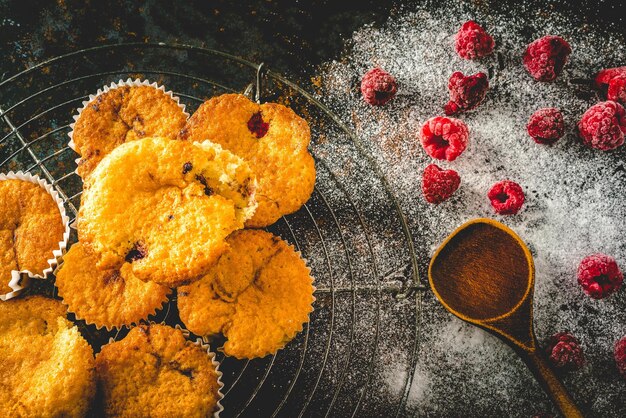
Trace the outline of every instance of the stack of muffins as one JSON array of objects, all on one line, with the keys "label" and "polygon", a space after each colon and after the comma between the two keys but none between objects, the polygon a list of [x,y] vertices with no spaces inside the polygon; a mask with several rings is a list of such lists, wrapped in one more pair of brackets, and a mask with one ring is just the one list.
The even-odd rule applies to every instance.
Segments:
[{"label": "stack of muffins", "polygon": [[[310,132],[307,123],[287,107],[271,103],[259,105],[238,94],[228,94],[206,100],[190,118],[178,99],[157,84],[129,80],[111,84],[88,99],[75,117],[70,145],[79,155],[76,168],[84,186],[77,224],[79,241],[66,252],[56,274],[56,286],[63,303],[41,297],[14,299],[0,305],[0,358],[0,385],[11,390],[0,394],[0,406],[13,415],[84,415],[90,407],[109,416],[206,416],[220,412],[221,384],[214,356],[202,341],[189,341],[189,331],[205,338],[221,333],[227,340],[221,350],[228,356],[247,360],[275,353],[299,333],[312,312],[313,288],[310,270],[291,244],[261,229],[296,211],[310,198],[315,182],[315,165],[308,151]],[[35,198],[17,186],[0,180],[0,194],[15,196],[19,203],[0,208],[0,240],[5,280],[9,269],[41,262],[42,254],[23,249],[23,242],[12,238],[19,228],[21,240],[35,240],[43,231],[13,227]],[[127,337],[104,346],[94,360],[91,349],[64,315],[68,310],[87,323],[110,330],[130,327]],[[152,323],[148,320],[176,293],[180,319],[188,330]],[[51,227],[44,230],[49,243],[32,245],[48,249],[60,232]],[[57,397],[50,394],[69,385],[73,388]],[[64,224],[46,218],[46,225]],[[22,367],[23,356],[28,356],[30,363]],[[55,349],[41,351],[43,343]],[[41,393],[29,389],[34,382]]]}]

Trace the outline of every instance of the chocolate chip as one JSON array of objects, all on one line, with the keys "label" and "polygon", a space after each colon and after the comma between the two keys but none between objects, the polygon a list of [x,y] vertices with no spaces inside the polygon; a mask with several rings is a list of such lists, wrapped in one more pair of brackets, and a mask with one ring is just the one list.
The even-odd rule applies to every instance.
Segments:
[{"label": "chocolate chip", "polygon": [[209,187],[206,178],[201,174],[195,176],[196,180],[201,183],[204,187],[204,191],[205,195],[210,196],[212,196],[214,194],[213,190]]},{"label": "chocolate chip", "polygon": [[171,221],[172,220],[174,219],[174,216],[171,214],[167,216],[167,219]]},{"label": "chocolate chip", "polygon": [[114,271],[109,274],[105,275],[103,279],[105,286],[110,284],[115,283],[122,279],[121,275],[118,271]]},{"label": "chocolate chip", "polygon": [[183,166],[183,172],[182,170],[183,175],[186,174],[192,170],[193,166],[191,162],[185,162]]},{"label": "chocolate chip", "polygon": [[170,367],[174,370],[185,376],[190,379],[194,378],[193,377],[193,369],[189,368],[182,368],[179,362],[173,360],[169,362]]},{"label": "chocolate chip", "polygon": [[127,254],[125,258],[125,261],[131,263],[137,260],[143,259],[147,254],[147,250],[143,244],[143,243],[139,242],[135,242],[135,243],[131,249]]}]

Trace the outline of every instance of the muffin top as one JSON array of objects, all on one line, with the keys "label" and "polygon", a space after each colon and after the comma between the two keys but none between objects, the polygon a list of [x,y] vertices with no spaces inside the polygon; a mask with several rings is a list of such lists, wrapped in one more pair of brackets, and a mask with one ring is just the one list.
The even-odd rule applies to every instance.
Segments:
[{"label": "muffin top", "polygon": [[168,287],[151,282],[143,282],[134,276],[129,263],[124,263],[120,269],[108,269],[100,270],[96,268],[96,258],[90,250],[79,242],[72,246],[63,259],[63,264],[56,274],[56,285],[60,296],[71,312],[90,324],[94,324],[98,327],[115,328],[136,323],[154,313],[167,301],[170,291]]},{"label": "muffin top", "polygon": [[94,361],[92,349],[80,334],[77,328],[65,318],[66,309],[60,302],[40,296],[34,296],[22,299],[13,299],[0,304],[0,386],[0,406],[5,416],[56,416],[79,417],[86,415],[95,390]]},{"label": "muffin top", "polygon": [[162,90],[149,85],[139,86],[121,86],[100,94],[88,103],[81,112],[73,128],[72,138],[76,150],[81,157],[78,167],[78,173],[82,178],[86,178],[106,155],[122,143],[146,137],[157,136],[174,138],[185,124],[187,116],[176,101]]},{"label": "muffin top", "polygon": [[238,94],[224,94],[210,99],[200,106],[188,121],[180,134],[180,138],[198,141],[209,139],[248,161],[258,181],[257,198],[259,205],[255,215],[245,223],[249,227],[262,227],[272,224],[282,216],[296,211],[309,199],[314,187],[316,174],[314,161],[307,148],[310,141],[310,130],[307,122],[290,109],[282,105],[274,103],[257,104]]},{"label": "muffin top", "polygon": [[83,195],[78,220],[78,235],[84,245],[89,245],[98,258],[98,269],[119,268],[125,263],[130,263],[132,274],[143,280],[151,280],[164,285],[173,286],[189,283],[202,277],[227,246],[224,240],[232,231],[242,228],[255,209],[254,192],[256,183],[248,166],[243,160],[209,141],[198,143],[160,138],[147,138],[122,144],[104,158],[90,177]]},{"label": "muffin top", "polygon": [[44,269],[49,268],[48,259],[54,258],[53,251],[59,248],[59,242],[63,240],[63,234],[65,229],[58,206],[50,194],[43,188],[38,185],[24,180],[9,179],[0,181],[0,272],[2,291],[11,291],[7,284],[11,278],[11,270],[27,270],[34,274],[42,274]]},{"label": "muffin top", "polygon": [[233,233],[227,240],[230,247],[220,258],[214,268],[200,281],[178,289],[178,306],[181,319],[188,329],[198,335],[209,335],[221,333],[228,339],[223,348],[225,354],[239,358],[249,358],[262,357],[274,353],[292,339],[302,328],[312,310],[313,288],[309,269],[294,248],[278,237],[262,230],[244,230]]},{"label": "muffin top", "polygon": [[181,331],[164,325],[153,324],[133,327],[125,338],[104,346],[96,358],[96,370],[100,400],[107,416],[135,417],[139,416],[162,417],[207,417],[217,410],[218,406],[220,385],[217,372],[206,350],[186,339]]}]

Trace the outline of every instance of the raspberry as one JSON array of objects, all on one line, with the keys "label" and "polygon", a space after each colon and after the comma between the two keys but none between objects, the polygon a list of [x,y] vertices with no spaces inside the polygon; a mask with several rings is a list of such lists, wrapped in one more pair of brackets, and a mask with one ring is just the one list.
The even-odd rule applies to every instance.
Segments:
[{"label": "raspberry", "polygon": [[528,45],[523,57],[523,62],[527,70],[533,78],[539,81],[551,81],[560,75],[567,60],[572,51],[570,45],[562,38],[558,36],[546,36],[532,42]]},{"label": "raspberry", "polygon": [[248,128],[257,138],[261,138],[266,135],[269,128],[269,123],[263,121],[261,112],[255,112],[251,117],[247,123]]},{"label": "raspberry", "polygon": [[434,164],[429,164],[424,171],[422,185],[422,190],[425,198],[429,203],[438,204],[448,199],[459,187],[461,179],[457,172],[453,170],[443,170]]},{"label": "raspberry", "polygon": [[595,299],[602,299],[614,293],[621,287],[623,280],[623,275],[614,259],[608,255],[602,254],[593,254],[584,258],[579,265],[577,273],[578,281],[586,294]]},{"label": "raspberry", "polygon": [[597,88],[605,92],[608,100],[619,101],[622,105],[626,105],[626,66],[613,68],[605,69],[601,71],[596,75],[595,82]]},{"label": "raspberry", "polygon": [[578,125],[579,131],[584,143],[591,147],[605,151],[615,149],[623,144],[626,132],[626,112],[623,106],[613,101],[601,102],[589,108],[583,115]]},{"label": "raspberry", "polygon": [[380,68],[374,68],[366,73],[363,77],[361,83],[361,90],[364,100],[371,105],[380,106],[384,105],[394,97],[397,91],[397,84],[395,78]]},{"label": "raspberry", "polygon": [[615,343],[614,355],[616,363],[618,370],[623,377],[626,378],[626,336],[625,336]]},{"label": "raspberry", "polygon": [[555,108],[544,108],[536,111],[530,118],[527,125],[527,131],[536,143],[543,144],[549,144],[553,143],[559,139],[564,135],[564,120],[560,111]]},{"label": "raspberry", "polygon": [[466,125],[459,119],[436,116],[426,121],[421,130],[421,143],[427,154],[436,159],[452,161],[456,159],[466,149],[469,138],[469,131]]},{"label": "raspberry", "polygon": [[573,370],[580,369],[584,363],[584,357],[582,349],[578,340],[572,335],[566,332],[561,332],[551,336],[546,351],[546,352],[550,361],[556,368],[564,370]]},{"label": "raspberry", "polygon": [[455,37],[455,48],[460,57],[466,59],[473,59],[487,56],[493,52],[495,45],[493,38],[486,32],[484,28],[474,21],[471,20],[464,23]]},{"label": "raspberry", "polygon": [[510,215],[518,213],[525,201],[525,195],[520,185],[512,181],[504,180],[494,184],[488,193],[488,197],[490,200],[492,206],[497,213],[503,215]]},{"label": "raspberry", "polygon": [[487,75],[481,72],[470,76],[465,76],[460,72],[454,72],[450,78],[448,86],[450,93],[450,101],[444,107],[445,114],[449,116],[461,112],[470,110],[476,107],[481,103],[485,96],[489,85]]},{"label": "raspberry", "polygon": [[595,79],[595,83],[598,88],[606,88],[611,80],[616,77],[622,76],[626,76],[626,66],[622,66],[624,67],[619,67],[606,69],[602,70],[597,74]]}]

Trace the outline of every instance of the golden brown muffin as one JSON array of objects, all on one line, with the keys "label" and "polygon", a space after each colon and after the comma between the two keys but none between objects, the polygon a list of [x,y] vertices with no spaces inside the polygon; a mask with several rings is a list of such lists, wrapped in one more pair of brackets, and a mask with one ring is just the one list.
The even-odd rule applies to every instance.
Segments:
[{"label": "golden brown muffin", "polygon": [[96,268],[96,257],[79,242],[72,246],[63,259],[63,264],[56,275],[56,285],[60,296],[71,312],[90,324],[94,324],[98,327],[115,328],[136,323],[154,313],[167,301],[170,291],[168,287],[151,282],[145,282],[136,278],[133,274],[129,263],[123,264],[121,269],[110,269],[100,270]]},{"label": "golden brown muffin", "polygon": [[147,138],[122,144],[104,158],[93,173],[83,194],[78,221],[78,233],[83,245],[89,245],[98,257],[98,269],[120,268],[126,262],[130,263],[132,273],[140,279],[154,281],[169,287],[191,282],[202,277],[226,249],[225,238],[232,232],[243,227],[244,223],[253,213],[255,206],[254,199],[255,181],[249,168],[243,160],[209,141],[197,143],[159,138]]},{"label": "golden brown muffin", "polygon": [[24,180],[11,179],[0,181],[0,274],[2,285],[2,294],[12,290],[7,285],[11,278],[11,270],[27,270],[34,274],[42,275],[44,269],[49,268],[48,259],[54,258],[53,251],[59,248],[59,242],[62,241],[65,228],[58,205],[47,191],[38,185]]},{"label": "golden brown muffin", "polygon": [[159,136],[174,139],[185,123],[187,116],[177,102],[162,90],[149,85],[140,86],[121,86],[98,95],[84,107],[74,126],[72,136],[75,150],[81,155],[78,168],[78,174],[85,179],[106,155],[122,143],[146,137]]},{"label": "golden brown muffin", "polygon": [[132,329],[124,339],[104,346],[96,358],[96,368],[98,384],[98,395],[101,399],[106,416],[125,417],[207,417],[217,410],[218,406],[220,387],[216,370],[206,350],[185,339],[181,331],[168,326],[152,324],[139,326]]},{"label": "golden brown muffin", "polygon": [[295,337],[302,329],[313,309],[311,305],[314,300],[310,270],[293,247],[274,235],[260,230],[244,230],[233,233],[227,240],[230,248],[219,260],[216,266],[200,281],[178,289],[178,306],[181,320],[189,330],[198,335],[206,336],[221,333],[228,339],[223,348],[224,354],[240,358],[255,358],[274,353]]},{"label": "golden brown muffin", "polygon": [[0,407],[3,416],[12,417],[20,416],[65,417],[81,417],[86,415],[95,391],[94,359],[92,349],[80,334],[77,328],[65,318],[66,309],[60,302],[40,296],[33,296],[22,299],[14,299],[0,304]]},{"label": "golden brown muffin", "polygon": [[180,138],[198,141],[209,139],[248,161],[259,182],[257,193],[258,208],[254,216],[246,222],[246,227],[262,227],[272,224],[282,216],[296,211],[309,199],[314,187],[316,175],[314,161],[307,148],[310,141],[310,130],[307,122],[290,109],[280,104],[270,103],[259,105],[238,94],[226,94],[211,99],[202,104],[189,120],[180,134]]}]

